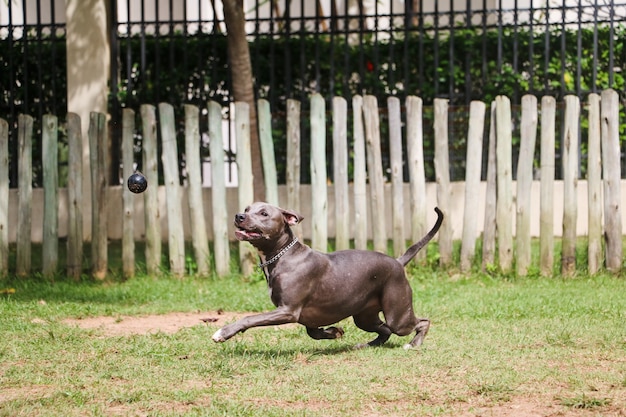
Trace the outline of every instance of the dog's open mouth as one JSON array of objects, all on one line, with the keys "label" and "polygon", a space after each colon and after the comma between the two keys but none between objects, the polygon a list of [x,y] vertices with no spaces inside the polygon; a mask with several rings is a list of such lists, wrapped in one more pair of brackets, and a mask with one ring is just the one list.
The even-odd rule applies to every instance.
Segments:
[{"label": "dog's open mouth", "polygon": [[262,238],[262,233],[259,232],[254,230],[247,230],[243,228],[239,227],[237,227],[235,231],[235,236],[238,240],[243,241],[247,241],[254,240]]}]

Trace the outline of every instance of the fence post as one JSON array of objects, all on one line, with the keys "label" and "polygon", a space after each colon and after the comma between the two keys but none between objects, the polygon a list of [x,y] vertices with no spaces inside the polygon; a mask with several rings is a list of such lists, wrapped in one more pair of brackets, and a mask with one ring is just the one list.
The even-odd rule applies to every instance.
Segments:
[{"label": "fence post", "polygon": [[381,152],[380,133],[380,125],[377,98],[372,95],[366,95],[363,99],[363,112],[366,144],[367,148],[367,168],[370,186],[370,203],[372,218],[373,245],[375,250],[383,253],[387,253],[387,237],[386,233],[385,208],[384,181]]},{"label": "fence post", "polygon": [[[416,242],[420,240],[426,232],[426,189],[425,170],[423,150],[423,102],[421,98],[414,96],[408,96],[406,99],[406,127],[407,159],[409,175],[410,191],[411,235],[411,243]],[[426,258],[427,250],[421,250],[415,257],[416,260],[422,260]]]},{"label": "fence post", "polygon": [[68,225],[67,254],[67,272],[68,276],[76,280],[80,278],[82,272],[83,260],[83,158],[83,146],[81,120],[78,114],[69,112],[67,116],[68,144]]},{"label": "fence post", "polygon": [[[238,179],[239,183],[238,190],[238,197],[240,208],[243,208],[252,203],[254,199],[254,183],[251,160],[250,121],[250,109],[248,103],[244,102],[235,102],[235,129],[237,152]],[[253,272],[255,263],[255,254],[250,243],[241,241],[239,247],[240,267],[243,275],[248,276]]]},{"label": "fence post", "polygon": [[327,252],[327,226],[328,222],[327,217],[328,206],[327,199],[326,143],[326,127],[325,104],[324,98],[318,93],[311,95],[311,159],[310,163],[311,177],[312,203],[312,248],[319,251]]},{"label": "fence post", "polygon": [[51,276],[56,272],[58,263],[58,161],[58,121],[56,116],[50,115],[43,115],[42,138],[42,159],[44,195],[43,243],[42,246],[42,271],[44,276]]},{"label": "fence post", "polygon": [[517,170],[516,222],[516,271],[519,276],[526,276],[531,262],[531,240],[530,223],[531,215],[530,211],[531,207],[531,196],[533,177],[533,166],[535,145],[536,141],[538,116],[537,111],[537,100],[535,96],[529,94],[522,97],[522,109],[520,129],[520,133],[521,139]]},{"label": "fence post", "polygon": [[554,263],[554,189],[555,167],[555,127],[556,101],[553,97],[547,96],[543,96],[541,103],[541,153],[540,160],[541,172],[540,195],[540,265],[541,275],[548,276],[553,273]]},{"label": "fence post", "polygon": [[495,264],[496,217],[497,209],[497,177],[496,150],[496,102],[492,101],[490,107],[490,121],[487,168],[485,208],[483,227],[482,267],[483,270],[490,266]]},{"label": "fence post", "polygon": [[[301,175],[300,171],[301,167],[301,127],[300,123],[301,111],[301,104],[298,100],[287,99],[287,143],[286,145],[287,151],[286,183],[287,187],[287,208],[300,213],[300,179]],[[298,227],[293,232],[300,238],[302,238],[302,228]]]},{"label": "fence post", "polygon": [[180,179],[178,165],[178,156],[175,121],[173,107],[170,103],[159,103],[159,110],[160,125],[161,129],[162,149],[161,159],[163,166],[163,172],[165,189],[167,197],[166,200],[168,232],[168,251],[169,255],[170,271],[174,276],[181,277],[185,274],[185,252],[184,229],[182,217],[181,192]]},{"label": "fence post", "polygon": [[211,192],[213,228],[213,240],[215,263],[215,269],[218,276],[222,277],[227,275],[230,271],[230,254],[228,234],[228,212],[227,208],[226,197],[224,153],[222,133],[222,108],[216,101],[209,101],[207,106],[208,112],[208,126],[209,142],[211,161]]},{"label": "fence post", "polygon": [[92,270],[93,276],[97,279],[103,279],[106,277],[108,265],[108,248],[107,209],[108,203],[107,194],[107,171],[108,138],[106,126],[106,115],[98,112],[90,112],[90,120],[88,133],[90,146],[90,159],[92,186],[92,266]]},{"label": "fence post", "polygon": [[8,229],[9,185],[9,163],[8,134],[9,128],[6,120],[0,118],[0,277],[6,276],[9,268],[9,252]]},{"label": "fence post", "polygon": [[133,219],[135,195],[130,191],[126,185],[126,181],[134,172],[134,143],[135,121],[135,113],[132,109],[124,108],[122,115],[122,152],[123,174],[124,182],[122,186],[123,219],[122,252],[122,263],[123,277],[130,278],[135,275],[135,258],[134,221]]},{"label": "fence post", "polygon": [[144,193],[144,205],[145,239],[146,243],[145,250],[146,267],[148,274],[156,275],[160,273],[162,241],[161,240],[161,218],[158,197],[159,190],[158,171],[157,138],[156,110],[155,106],[145,104],[140,106],[140,110],[142,121],[142,146],[143,150],[142,159],[142,171],[148,182],[148,187]]},{"label": "fence post", "polygon": [[31,267],[31,240],[32,198],[32,148],[33,118],[28,115],[20,114],[18,118],[18,210],[16,272],[17,276],[26,276],[30,273]]},{"label": "fence post", "polygon": [[390,97],[387,99],[389,122],[389,153],[391,168],[392,192],[392,225],[393,247],[394,256],[399,257],[406,251],[406,243],[404,221],[403,181],[402,138],[402,125],[400,104],[400,100],[396,97]]},{"label": "fence post", "polygon": [[190,227],[195,261],[198,275],[203,276],[208,276],[210,269],[210,257],[204,210],[202,184],[202,179],[200,163],[200,143],[199,120],[199,110],[197,106],[189,105],[184,105],[185,123],[185,158],[187,175]]},{"label": "fence post", "polygon": [[335,238],[335,249],[340,250],[349,249],[350,245],[350,226],[349,203],[348,174],[348,156],[347,133],[347,101],[342,97],[334,97],[332,102],[333,106],[333,155],[334,159],[333,164],[333,180],[335,200],[335,225],[336,229]]},{"label": "fence post", "polygon": [[602,191],[602,167],[601,144],[600,105],[600,95],[592,92],[588,97],[589,108],[588,115],[588,157],[587,174],[588,196],[588,272],[593,275],[599,270],[602,264],[602,201],[601,197]]},{"label": "fence post", "polygon": [[486,105],[482,102],[473,100],[470,104],[467,143],[464,212],[460,264],[461,271],[466,271],[470,269],[475,255],[475,248],[478,226],[476,216],[476,198],[479,194],[480,186],[482,159],[482,150]]},{"label": "fence post", "polygon": [[497,192],[496,217],[498,244],[499,263],[503,272],[509,272],[512,267],[513,258],[512,217],[512,132],[511,106],[509,98],[505,96],[496,96],[496,128]]},{"label": "fence post", "polygon": [[561,270],[563,275],[570,276],[575,272],[576,264],[576,251],[577,201],[577,194],[579,138],[579,126],[580,108],[579,97],[572,95],[565,96],[565,108],[563,140],[562,144],[563,148],[563,181],[564,187],[562,257],[562,261]]},{"label": "fence post", "polygon": [[353,150],[354,154],[353,164],[354,174],[354,210],[355,216],[354,231],[354,248],[363,250],[367,249],[367,207],[366,160],[364,130],[363,119],[363,98],[359,94],[352,97],[353,121],[353,134],[354,146]]},{"label": "fence post", "polygon": [[262,157],[266,192],[266,201],[271,204],[279,206],[278,193],[277,174],[276,170],[274,146],[271,127],[271,111],[269,101],[260,98],[257,103],[257,108],[258,124],[260,145]]},{"label": "fence post", "polygon": [[[449,169],[448,126],[448,99],[434,99],[434,114],[435,154],[434,161],[437,186],[437,202],[439,207],[443,213],[449,215],[450,211],[450,201],[449,197],[451,192],[450,187]],[[444,221],[439,232],[439,241],[440,265],[447,266],[452,262],[452,256],[453,234],[452,223],[449,218],[448,221]]]},{"label": "fence post", "polygon": [[621,178],[619,124],[619,98],[616,90],[608,89],[601,93],[601,114],[602,150],[604,185],[604,205],[606,252],[606,268],[613,272],[617,272],[621,269],[622,259],[622,246],[621,201]]}]

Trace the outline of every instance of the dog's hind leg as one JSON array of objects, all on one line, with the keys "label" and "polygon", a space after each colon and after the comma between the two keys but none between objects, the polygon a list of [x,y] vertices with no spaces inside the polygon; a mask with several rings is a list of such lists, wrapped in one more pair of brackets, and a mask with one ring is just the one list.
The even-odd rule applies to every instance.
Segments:
[{"label": "dog's hind leg", "polygon": [[416,333],[412,340],[408,344],[404,345],[404,349],[410,349],[418,347],[422,344],[425,337],[429,329],[430,325],[430,320],[423,318],[417,318],[418,322],[415,329]]},{"label": "dog's hind leg", "polygon": [[344,335],[344,330],[340,327],[317,328],[311,327],[306,327],[307,333],[310,337],[317,340],[324,339],[335,339],[340,338]]},{"label": "dog's hind leg", "polygon": [[356,326],[365,331],[377,333],[379,335],[375,339],[367,343],[355,345],[356,349],[367,347],[379,346],[385,343],[389,338],[392,333],[391,329],[380,319],[378,309],[374,310],[367,310],[358,314],[353,316],[354,320]]}]

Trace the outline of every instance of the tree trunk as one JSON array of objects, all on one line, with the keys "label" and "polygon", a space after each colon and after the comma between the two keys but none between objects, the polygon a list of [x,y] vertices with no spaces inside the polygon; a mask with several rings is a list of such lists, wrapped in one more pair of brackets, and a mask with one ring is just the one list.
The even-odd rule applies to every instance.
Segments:
[{"label": "tree trunk", "polygon": [[253,82],[253,78],[249,47],[246,37],[245,26],[245,18],[242,0],[223,0],[224,19],[227,29],[227,41],[232,81],[232,91],[234,100],[248,103],[250,110],[250,132],[253,180],[254,180],[254,199],[261,201],[265,200],[265,189],[257,123],[257,115]]}]

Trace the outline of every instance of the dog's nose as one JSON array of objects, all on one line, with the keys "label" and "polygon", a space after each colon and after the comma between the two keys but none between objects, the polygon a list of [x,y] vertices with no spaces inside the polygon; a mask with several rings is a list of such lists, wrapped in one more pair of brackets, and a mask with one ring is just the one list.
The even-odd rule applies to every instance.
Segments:
[{"label": "dog's nose", "polygon": [[238,223],[243,222],[245,220],[246,216],[246,214],[244,213],[239,213],[235,215],[235,221]]}]

